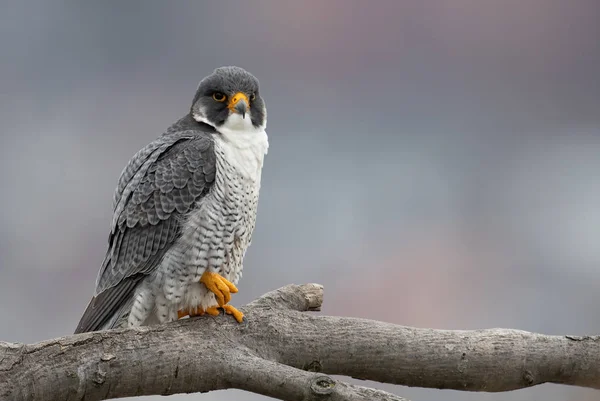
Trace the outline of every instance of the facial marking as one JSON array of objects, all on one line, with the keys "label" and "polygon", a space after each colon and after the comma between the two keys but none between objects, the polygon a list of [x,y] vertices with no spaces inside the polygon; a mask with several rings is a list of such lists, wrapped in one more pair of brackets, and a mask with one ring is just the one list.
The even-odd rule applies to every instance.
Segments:
[{"label": "facial marking", "polygon": [[226,126],[236,127],[236,132],[242,127],[249,130],[262,129],[266,126],[266,108],[262,99],[258,94],[258,80],[251,74],[239,67],[219,67],[212,74],[202,80],[199,85],[191,107],[192,116],[197,121],[203,122],[215,128]]}]

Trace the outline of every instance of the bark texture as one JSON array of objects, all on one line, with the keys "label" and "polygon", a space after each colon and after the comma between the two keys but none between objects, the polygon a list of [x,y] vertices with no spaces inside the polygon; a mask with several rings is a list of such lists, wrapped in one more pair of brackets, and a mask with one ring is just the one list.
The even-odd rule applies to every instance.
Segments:
[{"label": "bark texture", "polygon": [[238,325],[231,316],[205,317],[187,319],[161,326],[80,334],[27,345],[0,342],[0,401],[101,400],[132,396],[202,392],[230,388],[241,389],[284,400],[353,400],[405,400],[401,397],[386,392],[344,383],[327,375],[340,375],[389,383],[431,388],[494,392],[514,390],[544,383],[556,383],[600,389],[600,337],[551,336],[515,330],[497,329],[470,331],[456,331],[411,328],[366,319],[320,316],[302,312],[319,310],[323,299],[323,287],[316,284],[290,285],[269,293],[241,309],[245,314],[245,321]]}]

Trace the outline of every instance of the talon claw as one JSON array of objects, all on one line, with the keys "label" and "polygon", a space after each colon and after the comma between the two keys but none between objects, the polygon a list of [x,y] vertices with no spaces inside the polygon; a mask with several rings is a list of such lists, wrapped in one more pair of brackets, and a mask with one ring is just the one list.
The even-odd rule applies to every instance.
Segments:
[{"label": "talon claw", "polygon": [[193,308],[190,312],[190,317],[201,316],[202,316],[206,313],[205,312],[202,307],[198,306],[197,308]]},{"label": "talon claw", "polygon": [[217,307],[216,306],[214,307],[210,307],[206,309],[206,313],[209,315],[214,316],[218,316],[220,313]]},{"label": "talon claw", "polygon": [[195,308],[178,310],[178,319],[180,319],[184,317],[189,315],[189,317],[204,316],[205,312],[202,307],[199,306]]},{"label": "talon claw", "polygon": [[227,304],[230,302],[232,293],[237,293],[238,291],[237,287],[227,279],[216,273],[205,271],[199,281],[204,284],[208,290],[212,292],[215,296],[218,306],[210,307],[204,310],[200,307],[194,308],[190,310],[182,310],[178,311],[179,318],[183,317],[189,314],[190,317],[207,314],[213,316],[217,316],[220,314],[219,307],[223,309],[225,313],[234,317],[239,324],[243,321],[243,313],[238,310],[234,307]]},{"label": "talon claw", "polygon": [[226,315],[232,315],[238,323],[243,323],[244,314],[232,305],[225,305],[221,307],[217,306],[210,307],[205,310],[199,306],[197,308],[187,309],[183,309],[178,311],[178,319],[182,318],[189,315],[190,318],[198,316],[202,316],[206,314],[212,316],[216,316],[220,315],[219,308],[222,308]]},{"label": "talon claw", "polygon": [[237,287],[232,283],[220,275],[216,273],[205,271],[201,277],[200,282],[204,284],[209,291],[213,292],[216,298],[218,305],[222,307],[228,303],[231,299],[231,293],[237,293],[238,291]]},{"label": "talon claw", "polygon": [[231,305],[224,305],[222,308],[224,309],[225,313],[231,315],[235,318],[238,323],[242,323],[244,317],[243,313],[233,306]]}]

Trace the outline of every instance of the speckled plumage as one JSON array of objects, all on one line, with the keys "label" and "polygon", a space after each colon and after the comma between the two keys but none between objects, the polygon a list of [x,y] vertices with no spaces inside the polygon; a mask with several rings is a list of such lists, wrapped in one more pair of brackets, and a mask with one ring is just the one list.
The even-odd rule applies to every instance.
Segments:
[{"label": "speckled plumage", "polygon": [[[139,151],[129,162],[119,179],[114,198],[114,212],[107,253],[98,275],[95,293],[75,332],[160,323],[177,319],[177,310],[200,306],[205,309],[217,305],[214,294],[198,281],[205,271],[216,272],[236,285],[242,274],[244,255],[250,243],[255,224],[263,160],[268,148],[268,140],[264,129],[266,125],[266,108],[258,93],[258,80],[238,67],[224,67],[201,81],[189,114],[170,127],[167,132]],[[223,119],[223,109],[208,97],[217,90],[230,94],[242,90],[257,98],[249,105],[247,117],[230,111]]]}]

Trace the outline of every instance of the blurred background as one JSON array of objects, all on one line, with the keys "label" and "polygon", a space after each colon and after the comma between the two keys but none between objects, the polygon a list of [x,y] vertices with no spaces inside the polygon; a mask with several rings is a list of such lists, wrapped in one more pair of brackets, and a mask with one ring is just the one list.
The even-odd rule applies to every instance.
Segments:
[{"label": "blurred background", "polygon": [[[0,21],[0,340],[30,343],[72,333],[93,292],[97,271],[105,252],[116,180],[130,157],[188,111],[199,80],[220,65],[240,65],[257,76],[268,107],[270,150],[265,163],[257,226],[234,305],[242,305],[266,292],[289,283],[317,282],[326,285],[323,313],[376,319],[411,326],[452,329],[505,327],[554,334],[597,334],[600,330],[600,46],[600,4],[597,0],[307,1],[110,1],[81,3],[31,0],[1,2]],[[600,400],[600,392],[550,384],[503,394],[465,393],[366,383],[418,401]],[[175,396],[171,400],[266,400],[262,397],[236,390]]]}]

